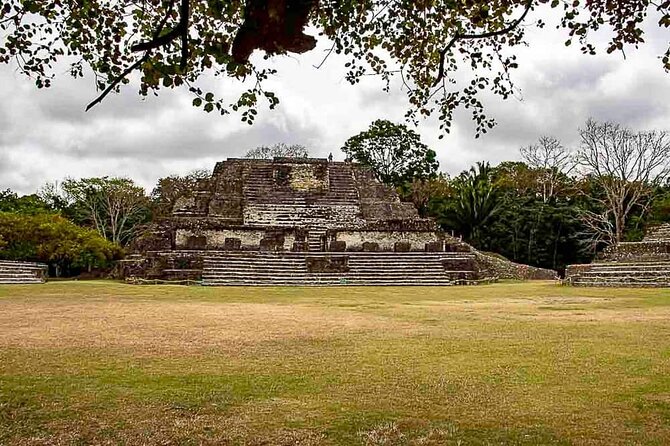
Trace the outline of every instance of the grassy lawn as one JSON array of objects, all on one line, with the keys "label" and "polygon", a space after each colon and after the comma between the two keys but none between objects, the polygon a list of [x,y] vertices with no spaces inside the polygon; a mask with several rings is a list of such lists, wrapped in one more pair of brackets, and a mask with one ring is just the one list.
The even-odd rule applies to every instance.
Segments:
[{"label": "grassy lawn", "polygon": [[549,283],[506,283],[473,287],[215,288],[167,286],[138,286],[101,282],[58,282],[34,286],[0,286],[0,444],[193,444],[290,445],[649,444],[670,445],[670,290],[568,288]]}]

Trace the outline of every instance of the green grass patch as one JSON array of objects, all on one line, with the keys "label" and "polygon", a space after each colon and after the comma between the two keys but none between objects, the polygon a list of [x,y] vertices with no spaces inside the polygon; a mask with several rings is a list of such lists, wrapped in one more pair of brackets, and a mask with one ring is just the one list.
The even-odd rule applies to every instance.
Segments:
[{"label": "green grass patch", "polygon": [[320,444],[407,445],[478,444],[664,444],[670,443],[670,295],[669,290],[569,288],[547,282],[507,283],[469,287],[213,288],[169,286],[136,286],[101,281],[52,283],[41,286],[0,286],[0,444]]}]

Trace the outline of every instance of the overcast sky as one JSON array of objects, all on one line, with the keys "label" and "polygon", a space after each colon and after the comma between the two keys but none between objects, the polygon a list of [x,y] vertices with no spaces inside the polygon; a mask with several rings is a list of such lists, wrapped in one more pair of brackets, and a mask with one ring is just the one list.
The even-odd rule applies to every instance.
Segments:
[{"label": "overcast sky", "polygon": [[[164,90],[159,97],[141,98],[137,93],[137,83],[126,86],[119,95],[113,95],[89,112],[84,112],[85,105],[97,95],[92,83],[61,76],[49,90],[37,90],[32,82],[15,71],[15,67],[0,65],[0,189],[10,188],[20,193],[33,193],[46,182],[60,180],[65,177],[128,176],[150,190],[160,176],[186,173],[197,168],[212,169],[216,161],[241,156],[250,148],[281,142],[304,144],[314,156],[344,158],[339,149],[347,138],[367,128],[371,121],[382,118],[402,122],[407,105],[406,96],[397,84],[387,93],[383,93],[381,80],[370,78],[355,87],[346,82],[342,60],[333,56],[318,70],[314,68],[331,45],[322,40],[315,51],[302,55],[275,58],[271,61],[280,73],[265,86],[279,96],[282,104],[272,112],[262,108],[256,123],[251,127],[239,121],[239,115],[208,114],[190,105],[192,98],[187,91]],[[518,147],[533,143],[541,135],[553,135],[572,147],[578,143],[577,130],[590,116],[598,120],[612,120],[636,129],[670,129],[670,75],[663,71],[659,58],[669,43],[668,31],[648,25],[647,44],[639,49],[627,51],[625,61],[621,54],[583,56],[576,45],[564,47],[565,33],[552,28],[528,33],[529,47],[517,52],[520,66],[513,75],[520,94],[505,101],[493,96],[485,102],[489,115],[497,119],[498,126],[479,139],[474,139],[474,128],[467,114],[458,114],[451,134],[440,141],[437,122],[433,119],[424,122],[416,129],[427,144],[437,152],[441,170],[454,175],[479,160],[487,160],[494,164],[503,160],[518,159]],[[232,101],[231,91],[238,87],[226,81],[217,80],[207,85]]]}]

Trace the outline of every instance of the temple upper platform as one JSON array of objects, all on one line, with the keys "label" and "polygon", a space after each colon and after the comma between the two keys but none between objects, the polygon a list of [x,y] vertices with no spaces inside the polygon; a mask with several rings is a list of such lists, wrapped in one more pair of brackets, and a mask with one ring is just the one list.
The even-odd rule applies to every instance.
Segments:
[{"label": "temple upper platform", "polygon": [[410,203],[401,202],[394,190],[377,181],[369,170],[357,164],[346,162],[330,162],[326,159],[318,158],[298,159],[276,158],[272,160],[240,159],[229,159],[216,164],[211,179],[190,198],[179,202],[174,211],[174,217],[198,216],[224,219],[233,224],[248,226],[310,227],[315,226],[326,228],[349,227],[361,227],[382,222],[413,222],[424,227],[431,226],[430,220],[420,219],[414,206]]}]

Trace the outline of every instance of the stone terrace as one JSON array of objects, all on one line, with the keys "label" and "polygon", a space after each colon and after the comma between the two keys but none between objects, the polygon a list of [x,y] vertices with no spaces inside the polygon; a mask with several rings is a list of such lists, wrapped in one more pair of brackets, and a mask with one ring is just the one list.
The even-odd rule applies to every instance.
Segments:
[{"label": "stone terrace", "polygon": [[567,268],[565,283],[577,286],[612,286],[643,287],[665,287],[670,286],[670,224],[665,224],[649,229],[642,242],[623,242],[604,252],[603,259],[587,265],[571,265]]},{"label": "stone terrace", "polygon": [[29,262],[21,262],[4,260],[0,260],[0,284],[28,284],[43,283],[46,281],[47,273],[47,265],[45,264]]},{"label": "stone terrace", "polygon": [[476,279],[476,268],[474,255],[470,253],[404,253],[400,255],[390,252],[337,254],[333,253],[324,253],[303,255],[295,253],[230,253],[204,257],[203,285],[448,285],[467,282]]}]

